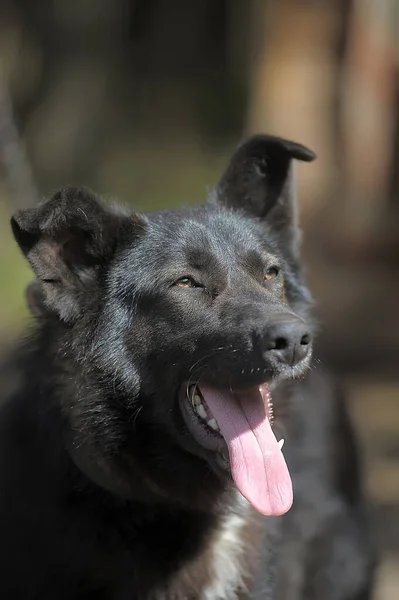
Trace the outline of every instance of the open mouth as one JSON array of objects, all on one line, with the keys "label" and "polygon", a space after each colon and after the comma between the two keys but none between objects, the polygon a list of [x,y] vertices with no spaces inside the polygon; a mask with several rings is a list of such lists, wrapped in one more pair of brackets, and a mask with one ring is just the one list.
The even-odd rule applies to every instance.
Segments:
[{"label": "open mouth", "polygon": [[243,496],[261,513],[267,515],[281,515],[288,511],[293,501],[291,478],[282,451],[283,440],[277,441],[272,429],[272,405],[268,387],[265,383],[245,390],[235,391],[217,389],[204,384],[187,387],[182,385],[179,396],[179,402],[182,415],[186,425],[193,438],[203,447],[220,455],[228,455],[228,463],[235,485]]},{"label": "open mouth", "polygon": [[[193,417],[191,422],[199,435],[200,435],[202,444],[205,445],[208,440],[206,436],[216,436],[223,441],[219,426],[203,396],[200,389],[197,385],[192,385],[187,388],[186,398],[189,402]],[[215,446],[211,438],[207,446],[211,449]]]}]

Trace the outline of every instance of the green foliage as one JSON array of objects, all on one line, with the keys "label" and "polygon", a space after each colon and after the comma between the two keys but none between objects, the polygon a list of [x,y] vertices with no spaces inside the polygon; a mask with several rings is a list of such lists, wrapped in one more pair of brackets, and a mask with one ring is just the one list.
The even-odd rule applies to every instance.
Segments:
[{"label": "green foliage", "polygon": [[0,303],[0,329],[1,333],[0,346],[4,338],[12,336],[26,318],[27,314],[25,299],[25,289],[28,282],[32,279],[32,275],[28,265],[19,250],[13,238],[10,227],[9,222],[12,211],[9,200],[4,189],[0,189],[0,280],[1,284]]}]

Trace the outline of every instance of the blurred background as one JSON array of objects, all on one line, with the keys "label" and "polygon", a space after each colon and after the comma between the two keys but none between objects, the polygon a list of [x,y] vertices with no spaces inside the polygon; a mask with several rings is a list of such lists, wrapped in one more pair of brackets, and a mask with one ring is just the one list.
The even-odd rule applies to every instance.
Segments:
[{"label": "blurred background", "polygon": [[85,184],[104,195],[143,210],[200,202],[215,183],[236,143],[245,135],[256,132],[272,133],[299,141],[317,152],[318,162],[299,166],[301,218],[305,234],[304,253],[308,266],[308,279],[317,300],[316,311],[322,323],[319,356],[345,380],[349,395],[349,403],[364,451],[366,487],[371,503],[376,540],[382,555],[376,600],[398,600],[399,591],[399,0],[88,0],[0,0],[0,353],[5,351],[28,320],[23,291],[31,275],[11,238],[8,219],[14,210],[32,205],[55,187],[66,184]]}]

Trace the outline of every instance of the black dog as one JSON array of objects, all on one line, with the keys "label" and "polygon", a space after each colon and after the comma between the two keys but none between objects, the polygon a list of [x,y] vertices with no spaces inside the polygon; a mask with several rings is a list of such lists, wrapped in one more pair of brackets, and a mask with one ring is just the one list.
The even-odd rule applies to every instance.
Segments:
[{"label": "black dog", "polygon": [[301,279],[291,159],[311,161],[315,155],[301,145],[268,136],[256,136],[239,147],[221,181],[203,207],[135,216],[104,207],[92,194],[80,189],[63,189],[37,208],[20,211],[11,219],[14,235],[37,277],[29,292],[31,310],[38,316],[38,327],[12,364],[19,367],[18,388],[2,405],[0,424],[0,593],[1,599],[204,600],[256,598],[290,600],[367,600],[371,584],[371,558],[352,434],[342,402],[325,375],[310,369],[314,330],[308,312],[311,298]]}]

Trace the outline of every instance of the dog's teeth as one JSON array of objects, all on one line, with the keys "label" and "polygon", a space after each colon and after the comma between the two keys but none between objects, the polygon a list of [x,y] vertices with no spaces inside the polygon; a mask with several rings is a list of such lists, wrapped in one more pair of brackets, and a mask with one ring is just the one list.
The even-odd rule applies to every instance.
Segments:
[{"label": "dog's teeth", "polygon": [[281,439],[278,443],[279,449],[281,450],[284,444],[284,439]]},{"label": "dog's teeth", "polygon": [[201,397],[197,394],[195,394],[193,399],[195,407],[196,406],[202,405],[201,404]]},{"label": "dog's teeth", "polygon": [[218,424],[217,423],[215,419],[210,419],[207,424],[213,429],[215,430],[219,430]]},{"label": "dog's teeth", "polygon": [[196,411],[197,413],[201,418],[206,419],[207,415],[206,411],[202,404],[198,404],[200,405],[196,406]]}]

